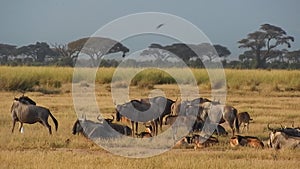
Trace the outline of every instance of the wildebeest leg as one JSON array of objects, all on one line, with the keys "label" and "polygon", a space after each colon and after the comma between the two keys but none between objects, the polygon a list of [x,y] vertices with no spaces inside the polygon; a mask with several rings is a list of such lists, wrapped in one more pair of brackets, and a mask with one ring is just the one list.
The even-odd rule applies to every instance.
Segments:
[{"label": "wildebeest leg", "polygon": [[246,123],[246,127],[248,127],[246,129],[248,134],[249,128],[249,123],[250,122]]},{"label": "wildebeest leg", "polygon": [[156,120],[155,121],[156,133],[156,137],[158,134],[158,119]]},{"label": "wildebeest leg", "polygon": [[159,117],[159,118],[160,131],[162,132],[162,129],[163,117]]},{"label": "wildebeest leg", "polygon": [[136,136],[135,135],[135,133],[134,130],[135,132],[134,127],[134,121],[131,121],[132,134],[132,137]]},{"label": "wildebeest leg", "polygon": [[135,122],[135,125],[136,133],[138,133],[138,122]]},{"label": "wildebeest leg", "polygon": [[13,120],[12,133],[13,133],[15,126],[16,120],[14,118]]},{"label": "wildebeest leg", "polygon": [[48,122],[49,121],[41,121],[43,122],[39,122],[41,123],[46,127],[49,129],[49,133],[51,136],[52,132],[51,127]]},{"label": "wildebeest leg", "polygon": [[21,132],[23,125],[22,121],[21,123],[20,121],[19,132]]},{"label": "wildebeest leg", "polygon": [[234,121],[228,121],[229,125],[232,130],[232,136],[236,135],[235,134],[235,132]]}]

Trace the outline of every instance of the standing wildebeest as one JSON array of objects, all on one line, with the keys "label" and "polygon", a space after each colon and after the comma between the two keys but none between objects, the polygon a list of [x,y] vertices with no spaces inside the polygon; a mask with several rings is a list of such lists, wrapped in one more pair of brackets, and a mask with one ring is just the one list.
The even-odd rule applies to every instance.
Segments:
[{"label": "standing wildebeest", "polygon": [[[22,96],[18,98],[19,101],[24,104],[31,105],[29,104],[33,105],[36,105],[36,102],[31,99],[27,96],[24,96],[24,93]],[[22,129],[25,127],[21,126],[20,131],[22,134],[24,130]]]},{"label": "standing wildebeest", "polygon": [[203,111],[201,112],[202,114],[200,115],[203,121],[209,120],[209,123],[221,124],[222,123],[227,122],[232,130],[233,137],[235,135],[235,131],[237,131],[238,134],[239,132],[239,124],[237,114],[237,110],[233,107],[232,106],[216,104],[216,105],[210,102],[206,102],[202,104]]},{"label": "standing wildebeest", "polygon": [[296,148],[300,148],[300,129],[296,128],[280,128],[274,129],[269,127],[269,123],[268,125],[268,129],[271,131],[269,135],[269,141],[268,143],[270,147],[275,149],[275,150],[287,148],[295,149]]},{"label": "standing wildebeest", "polygon": [[231,137],[230,142],[231,147],[243,146],[247,146],[257,148],[263,148],[264,146],[263,142],[259,139],[257,137],[249,136],[243,136],[237,135],[233,137]]},{"label": "standing wildebeest", "polygon": [[[141,99],[142,104],[143,103],[150,104],[156,104],[158,107],[159,114],[160,114],[158,118],[158,122],[160,126],[160,131],[162,131],[163,118],[168,115],[171,114],[171,107],[174,102],[173,100],[160,96],[157,96],[157,97]],[[157,131],[154,132],[156,132],[155,134],[157,135]]]},{"label": "standing wildebeest", "polygon": [[[155,125],[153,126],[154,128],[154,133],[157,135],[158,118],[160,114],[159,111],[158,105],[156,104],[150,104],[142,102],[138,100],[131,100],[131,101],[121,105],[117,105],[116,112],[116,120],[119,121],[120,121],[121,117],[124,116],[129,119],[130,119],[132,127],[132,134],[133,138],[136,132],[137,134],[138,132],[138,122],[144,122],[153,121]],[[135,133],[134,132],[134,123],[135,125]]]},{"label": "standing wildebeest", "polygon": [[249,122],[254,119],[251,119],[249,113],[247,112],[241,112],[237,114],[239,123],[239,128],[243,122],[243,127],[242,132],[246,126],[247,127],[246,129],[248,133],[249,129]]},{"label": "standing wildebeest", "polygon": [[23,126],[23,123],[33,124],[37,122],[41,123],[43,125],[49,129],[49,133],[52,134],[51,127],[48,122],[48,118],[50,114],[50,116],[54,122],[56,131],[57,131],[58,126],[58,122],[57,121],[47,108],[42,107],[30,104],[25,104],[18,100],[20,99],[16,98],[15,98],[11,107],[12,119],[13,123],[12,132],[14,131],[15,124],[18,120],[21,124],[19,130],[20,132]]}]

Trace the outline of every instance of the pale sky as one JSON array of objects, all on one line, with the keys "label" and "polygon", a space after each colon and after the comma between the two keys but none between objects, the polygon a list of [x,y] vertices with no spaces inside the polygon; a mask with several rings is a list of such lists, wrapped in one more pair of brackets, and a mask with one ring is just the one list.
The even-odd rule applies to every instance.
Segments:
[{"label": "pale sky", "polygon": [[[296,0],[253,0],[249,1],[235,0],[209,0],[205,1],[195,0],[186,1],[172,0],[122,0],[118,1],[114,0],[29,0],[24,1],[12,0],[2,0],[0,3],[0,21],[1,25],[0,34],[0,43],[6,43],[20,46],[30,44],[39,41],[44,41],[50,44],[56,43],[61,44],[65,43],[87,36],[91,35],[104,25],[111,21],[123,16],[140,12],[160,12],[167,13],[181,17],[196,25],[214,44],[220,44],[227,47],[232,53],[231,57],[237,57],[242,51],[238,49],[237,41],[245,37],[249,33],[259,29],[261,24],[267,23],[279,26],[285,30],[290,35],[295,37],[295,41],[292,45],[292,50],[300,49],[300,1]],[[146,39],[144,48],[152,41]]]}]

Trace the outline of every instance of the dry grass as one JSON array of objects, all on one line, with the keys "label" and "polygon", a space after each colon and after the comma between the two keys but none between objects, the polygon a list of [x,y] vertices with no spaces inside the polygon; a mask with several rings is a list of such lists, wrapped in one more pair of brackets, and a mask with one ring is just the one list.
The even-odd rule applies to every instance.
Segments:
[{"label": "dry grass", "polygon": [[[241,148],[231,149],[228,143],[229,136],[220,138],[220,144],[210,147],[194,151],[193,149],[174,149],[157,156],[143,159],[132,159],[114,155],[104,150],[82,136],[75,136],[71,134],[71,130],[73,123],[77,118],[73,106],[71,90],[71,84],[67,83],[63,83],[61,88],[63,92],[60,94],[45,95],[37,92],[26,93],[40,105],[48,107],[59,122],[59,127],[58,132],[53,132],[53,136],[49,136],[47,129],[39,124],[29,125],[25,123],[25,133],[21,134],[16,131],[11,135],[11,115],[9,111],[12,100],[14,96],[20,96],[21,94],[17,92],[8,92],[2,91],[0,99],[1,104],[0,111],[0,168],[112,168],[116,169],[121,168],[173,168],[252,168],[289,168],[299,168],[300,150],[294,150],[276,151],[266,148],[262,150],[247,148]],[[258,87],[258,91],[252,91],[243,87],[235,88],[229,88],[227,96],[227,103],[234,106],[240,111],[248,111],[253,118],[253,122],[250,123],[250,130],[247,135],[257,136],[266,141],[268,134],[266,127],[267,123],[280,126],[280,124],[290,126],[293,120],[296,126],[300,126],[300,91],[272,90],[269,85],[262,85],[267,82],[262,82]],[[105,117],[110,117],[114,110],[114,105],[111,98],[110,91],[110,85],[97,83],[96,86],[96,98],[101,111]],[[177,85],[155,85],[154,89],[164,91],[166,96],[174,100],[178,97],[179,89]],[[130,99],[145,97],[151,94],[151,90],[141,89],[134,86],[130,86]],[[296,81],[297,75],[290,75],[289,79],[285,79],[279,86]],[[201,96],[210,98],[210,91],[202,88],[200,83],[200,90]],[[244,77],[244,76],[239,77],[241,82],[256,77],[253,75]],[[268,75],[272,76],[277,76],[269,72],[263,71],[266,75],[259,75],[266,78],[270,78]],[[226,73],[233,77],[233,70],[227,70]],[[286,76],[279,71],[277,73],[281,76]],[[225,129],[229,129],[228,125],[224,123]],[[49,119],[51,125],[54,126],[53,122]]]}]

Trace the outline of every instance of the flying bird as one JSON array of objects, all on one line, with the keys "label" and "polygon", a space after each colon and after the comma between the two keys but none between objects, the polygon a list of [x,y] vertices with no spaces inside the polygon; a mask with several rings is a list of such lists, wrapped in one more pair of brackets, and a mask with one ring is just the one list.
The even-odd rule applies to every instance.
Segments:
[{"label": "flying bird", "polygon": [[160,27],[164,26],[164,23],[159,24],[156,28],[157,29],[162,28]]}]

